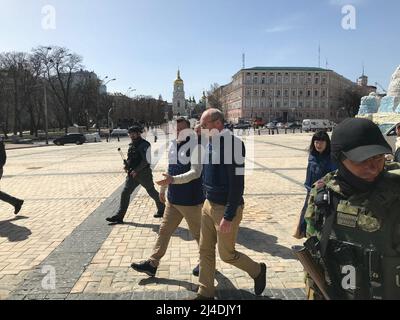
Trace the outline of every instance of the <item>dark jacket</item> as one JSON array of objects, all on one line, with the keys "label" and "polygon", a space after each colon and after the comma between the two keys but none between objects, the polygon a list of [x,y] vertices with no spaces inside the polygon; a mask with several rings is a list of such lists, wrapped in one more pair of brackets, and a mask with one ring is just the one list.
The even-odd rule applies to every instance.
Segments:
[{"label": "dark jacket", "polygon": [[[168,200],[171,204],[183,206],[195,206],[204,203],[205,198],[204,195],[201,177],[188,183],[179,185],[171,184],[168,188]],[[189,142],[188,140],[183,142],[177,143],[176,140],[170,150],[170,157],[174,158],[174,163],[170,163],[168,169],[168,174],[172,176],[177,176],[189,172],[191,169],[191,163],[190,161],[186,164],[183,163],[178,155],[181,148]],[[190,155],[191,149],[189,148],[186,153],[187,158],[190,159]]]},{"label": "dark jacket", "polygon": [[128,171],[134,171],[138,173],[144,169],[150,167],[150,164],[151,160],[146,158],[147,151],[151,147],[150,143],[145,140],[141,138],[136,141],[131,143],[128,152],[128,160],[127,158],[128,166]]},{"label": "dark jacket", "polygon": [[[243,195],[244,191],[244,171],[245,147],[242,141],[230,133],[225,132],[221,140],[219,150],[213,150],[212,143],[207,146],[207,155],[208,163],[204,164],[203,175],[203,184],[207,199],[211,202],[225,206],[225,211],[224,218],[229,221],[233,220],[236,214],[237,208],[244,203]],[[225,159],[225,147],[230,148],[229,144],[235,146],[226,154],[231,154],[231,159]],[[212,162],[213,154],[220,159],[219,165]],[[235,148],[241,159],[235,159],[234,154]],[[231,143],[227,140],[230,139]]]},{"label": "dark jacket", "polygon": [[5,165],[7,157],[6,156],[5,146],[3,141],[0,141],[0,168],[1,168]]},{"label": "dark jacket", "polygon": [[395,153],[394,157],[394,161],[400,163],[400,148],[398,148]]},{"label": "dark jacket", "polygon": [[331,172],[337,170],[337,166],[332,162],[330,155],[323,155],[311,154],[309,157],[308,164],[306,180],[304,185],[309,193],[314,183],[321,179],[326,175]]}]

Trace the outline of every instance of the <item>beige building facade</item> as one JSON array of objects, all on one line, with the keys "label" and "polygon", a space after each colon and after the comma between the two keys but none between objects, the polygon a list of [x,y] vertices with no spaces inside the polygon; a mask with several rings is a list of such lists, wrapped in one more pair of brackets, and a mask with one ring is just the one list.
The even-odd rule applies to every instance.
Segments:
[{"label": "beige building facade", "polygon": [[[277,119],[284,122],[312,118],[328,119],[336,121],[341,117],[340,112],[341,107],[340,94],[347,88],[363,88],[359,85],[331,70],[327,69],[307,67],[257,67],[248,69],[242,69],[233,76],[232,82],[220,88],[220,93],[224,111],[228,121],[235,123],[242,119],[249,119],[261,118],[267,122]],[[365,87],[366,92],[371,89],[371,87]]]}]

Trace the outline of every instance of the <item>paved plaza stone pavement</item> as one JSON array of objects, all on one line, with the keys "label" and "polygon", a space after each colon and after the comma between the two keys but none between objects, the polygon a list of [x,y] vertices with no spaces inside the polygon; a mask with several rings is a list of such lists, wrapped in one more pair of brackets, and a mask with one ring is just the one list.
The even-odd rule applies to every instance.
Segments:
[{"label": "paved plaza stone pavement", "polygon": [[[81,146],[47,147],[9,150],[5,174],[1,182],[1,190],[26,200],[20,215],[14,217],[13,208],[4,202],[0,202],[0,299],[110,299],[163,300],[185,299],[195,295],[199,279],[192,275],[192,270],[198,262],[198,247],[188,231],[187,223],[183,222],[172,238],[166,255],[162,261],[155,278],[150,278],[131,269],[129,264],[147,259],[151,255],[161,220],[153,218],[156,208],[154,203],[141,187],[132,196],[132,201],[124,225],[110,226],[103,220],[117,210],[125,176],[117,148],[127,151],[129,139],[124,137],[120,142],[114,140],[109,143],[86,144]],[[301,243],[292,237],[305,196],[304,182],[307,163],[307,150],[312,134],[297,134],[264,135],[244,138],[248,151],[245,197],[246,206],[237,242],[238,250],[267,265],[267,288],[260,298],[253,294],[253,280],[242,271],[224,263],[218,258],[216,279],[218,299],[226,300],[235,299],[305,299],[302,266],[294,257],[290,249],[292,245]],[[166,139],[162,138],[152,146],[159,158],[154,169],[155,179],[160,178],[166,167],[167,159],[165,151]]]}]

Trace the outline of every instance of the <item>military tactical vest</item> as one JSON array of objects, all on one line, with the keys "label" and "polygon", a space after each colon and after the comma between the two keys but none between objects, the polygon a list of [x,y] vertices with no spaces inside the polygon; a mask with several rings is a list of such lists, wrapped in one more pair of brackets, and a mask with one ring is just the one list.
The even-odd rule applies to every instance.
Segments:
[{"label": "military tactical vest", "polygon": [[[333,223],[329,231],[329,239],[327,243],[325,256],[320,261],[324,266],[327,276],[327,280],[335,290],[338,299],[400,299],[400,170],[393,170],[389,169],[373,191],[365,194],[356,194],[346,198],[338,189],[338,185],[334,183],[334,175],[327,183],[326,188],[329,192],[330,200],[330,214],[325,210],[318,210],[318,215],[324,214],[326,215],[333,214]],[[316,228],[318,232],[323,232],[324,224],[329,219],[317,216],[316,220],[323,222]]]},{"label": "military tactical vest", "polygon": [[145,157],[147,149],[150,147],[150,143],[147,141],[143,139],[138,139],[140,140],[134,142],[130,144],[128,151],[128,163],[129,169],[133,170],[136,169],[139,164],[144,160],[148,161],[149,162],[151,160],[146,160],[146,157]]}]

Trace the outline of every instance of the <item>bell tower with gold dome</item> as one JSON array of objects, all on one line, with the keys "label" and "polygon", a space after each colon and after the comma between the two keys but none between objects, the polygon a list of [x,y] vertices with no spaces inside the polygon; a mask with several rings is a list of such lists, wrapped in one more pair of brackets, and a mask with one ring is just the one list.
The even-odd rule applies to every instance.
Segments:
[{"label": "bell tower with gold dome", "polygon": [[177,78],[174,83],[173,102],[173,115],[176,116],[187,116],[186,103],[184,87],[184,83],[180,75],[180,70],[178,70],[177,77]]}]

